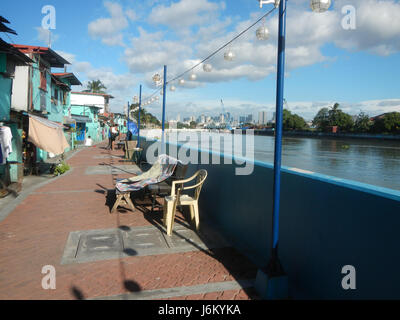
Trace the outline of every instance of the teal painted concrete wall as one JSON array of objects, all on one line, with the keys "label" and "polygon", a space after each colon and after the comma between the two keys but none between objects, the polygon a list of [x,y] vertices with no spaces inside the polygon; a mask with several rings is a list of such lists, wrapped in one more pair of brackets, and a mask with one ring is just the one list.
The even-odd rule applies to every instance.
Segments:
[{"label": "teal painted concrete wall", "polygon": [[[281,188],[281,209],[279,255],[284,268],[288,275],[290,287],[290,296],[296,299],[400,299],[400,293],[398,289],[400,282],[400,251],[398,247],[400,240],[398,228],[400,224],[400,191],[382,188],[319,174],[300,173],[291,169],[283,168]],[[235,176],[235,165],[190,165],[187,177],[203,167],[209,174],[200,197],[200,214],[220,230],[240,251],[248,256],[260,267],[265,266],[269,259],[270,254],[272,219],[273,181],[273,164],[255,162],[253,175],[245,176]],[[356,290],[344,290],[340,284],[344,276],[341,272],[345,265],[353,265],[356,269]],[[209,156],[211,161],[211,152],[200,150],[199,157]],[[142,146],[146,149],[154,142],[142,140]],[[213,153],[223,164],[224,155]],[[167,153],[172,152],[167,147]]]},{"label": "teal painted concrete wall", "polygon": [[44,90],[39,89],[40,85],[40,73],[38,65],[38,63],[34,63],[32,69],[32,86],[33,90],[32,97],[33,102],[34,110],[40,111],[41,109],[40,104],[41,98],[40,98],[42,93],[45,97],[45,101],[46,111],[50,113],[51,111],[51,79],[50,75],[46,72],[46,78],[47,86],[46,84],[47,92],[43,91]]},{"label": "teal painted concrete wall", "polygon": [[0,121],[8,121],[10,118],[11,94],[12,84],[12,79],[3,77],[4,76],[0,74]]},{"label": "teal painted concrete wall", "polygon": [[[12,143],[12,147],[13,151],[10,155],[8,159],[8,161],[22,163],[22,153],[19,151],[22,150],[22,129],[18,129],[18,128],[17,124],[10,124],[9,127],[11,128],[12,136],[13,136]],[[10,178],[11,182],[18,182],[18,169],[21,167],[13,163],[13,165],[10,165]]]},{"label": "teal painted concrete wall", "polygon": [[[68,104],[68,98],[65,105],[64,103],[63,105],[63,99],[64,91],[59,87],[52,83],[51,89],[53,98],[54,96],[58,100],[54,102],[56,103],[51,102],[51,109],[49,114],[48,115],[48,119],[59,123],[63,123],[64,113],[64,109],[68,109],[69,105]],[[58,93],[56,96],[56,89],[58,89]],[[69,94],[68,92],[67,97]]]},{"label": "teal painted concrete wall", "polygon": [[114,122],[118,127],[121,134],[126,134],[128,130],[127,129],[126,122],[128,121],[122,118],[116,118],[118,119],[114,119]]},{"label": "teal painted concrete wall", "polygon": [[91,120],[93,122],[86,123],[86,137],[92,136],[91,137],[95,142],[99,142],[102,141],[102,129],[99,122],[97,117],[98,115],[99,110],[98,108],[83,106],[72,105],[74,106],[71,106],[71,114],[73,115],[88,116]]}]

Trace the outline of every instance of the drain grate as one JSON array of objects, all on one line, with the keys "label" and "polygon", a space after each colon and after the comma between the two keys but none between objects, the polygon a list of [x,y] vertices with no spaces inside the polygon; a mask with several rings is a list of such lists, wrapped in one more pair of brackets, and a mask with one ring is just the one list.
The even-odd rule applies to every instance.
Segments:
[{"label": "drain grate", "polygon": [[180,225],[174,226],[174,233],[172,237],[167,236],[164,229],[159,229],[153,226],[129,228],[127,230],[115,229],[83,231],[73,232],[69,235],[62,259],[61,264],[83,263],[88,262],[115,259],[133,256],[140,256],[164,254],[221,248],[229,246],[227,242],[217,233],[208,227],[203,229],[201,233],[197,233],[186,226]]}]

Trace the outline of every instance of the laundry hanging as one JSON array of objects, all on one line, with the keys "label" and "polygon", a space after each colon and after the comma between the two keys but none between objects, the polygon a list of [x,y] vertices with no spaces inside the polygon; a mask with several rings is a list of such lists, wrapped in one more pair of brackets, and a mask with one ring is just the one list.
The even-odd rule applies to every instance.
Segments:
[{"label": "laundry hanging", "polygon": [[13,150],[12,149],[12,135],[11,130],[10,128],[6,126],[2,126],[1,128],[0,126],[0,164],[6,164],[6,161],[9,155]]},{"label": "laundry hanging", "polygon": [[64,153],[65,149],[70,146],[65,138],[63,130],[64,126],[43,118],[29,114],[29,132],[28,141],[32,142],[35,146],[47,152],[57,155]]}]

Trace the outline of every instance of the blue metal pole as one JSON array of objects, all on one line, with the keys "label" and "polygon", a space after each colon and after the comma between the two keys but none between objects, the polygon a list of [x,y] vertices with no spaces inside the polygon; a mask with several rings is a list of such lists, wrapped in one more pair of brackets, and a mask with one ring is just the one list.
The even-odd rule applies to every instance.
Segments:
[{"label": "blue metal pole", "polygon": [[137,145],[139,149],[140,147],[140,133],[141,117],[141,108],[142,92],[142,85],[140,85],[139,100],[139,106],[138,123],[138,143]]},{"label": "blue metal pole", "polygon": [[127,136],[130,136],[128,135],[129,129],[130,115],[130,105],[129,100],[127,104],[128,112],[127,125],[128,133],[127,131]]},{"label": "blue metal pole", "polygon": [[279,7],[279,30],[278,53],[277,85],[276,109],[275,142],[274,169],[274,178],[273,201],[273,224],[272,247],[272,259],[277,259],[279,236],[279,225],[280,203],[281,170],[282,141],[283,121],[284,90],[285,64],[285,45],[286,23],[286,8],[287,0],[281,0]]},{"label": "blue metal pole", "polygon": [[167,67],[168,66],[164,65],[164,70],[163,89],[163,101],[162,120],[162,152],[164,155],[165,151],[165,119],[166,101],[166,91],[167,73]]},{"label": "blue metal pole", "polygon": [[282,134],[284,85],[285,65],[285,46],[286,12],[286,0],[281,0],[279,6],[279,29],[278,52],[277,86],[276,109],[275,142],[274,171],[273,206],[273,214],[272,223],[273,227],[272,234],[272,247],[270,260],[266,268],[258,271],[255,283],[255,288],[262,298],[267,299],[288,299],[288,279],[280,262],[278,256],[279,230],[280,191],[281,173]]}]

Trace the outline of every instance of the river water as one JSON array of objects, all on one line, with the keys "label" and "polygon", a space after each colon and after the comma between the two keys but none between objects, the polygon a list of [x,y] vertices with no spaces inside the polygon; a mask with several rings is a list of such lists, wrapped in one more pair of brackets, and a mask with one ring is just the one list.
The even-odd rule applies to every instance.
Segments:
[{"label": "river water", "polygon": [[[335,177],[362,182],[369,184],[393,189],[400,190],[400,141],[382,141],[374,140],[352,139],[308,138],[288,137],[283,138],[282,166],[292,167],[315,172]],[[274,137],[266,136],[254,136],[254,155],[254,159],[264,162],[270,163],[274,163]],[[190,144],[197,144],[193,140]],[[223,139],[224,134],[220,134],[221,138]]]}]

